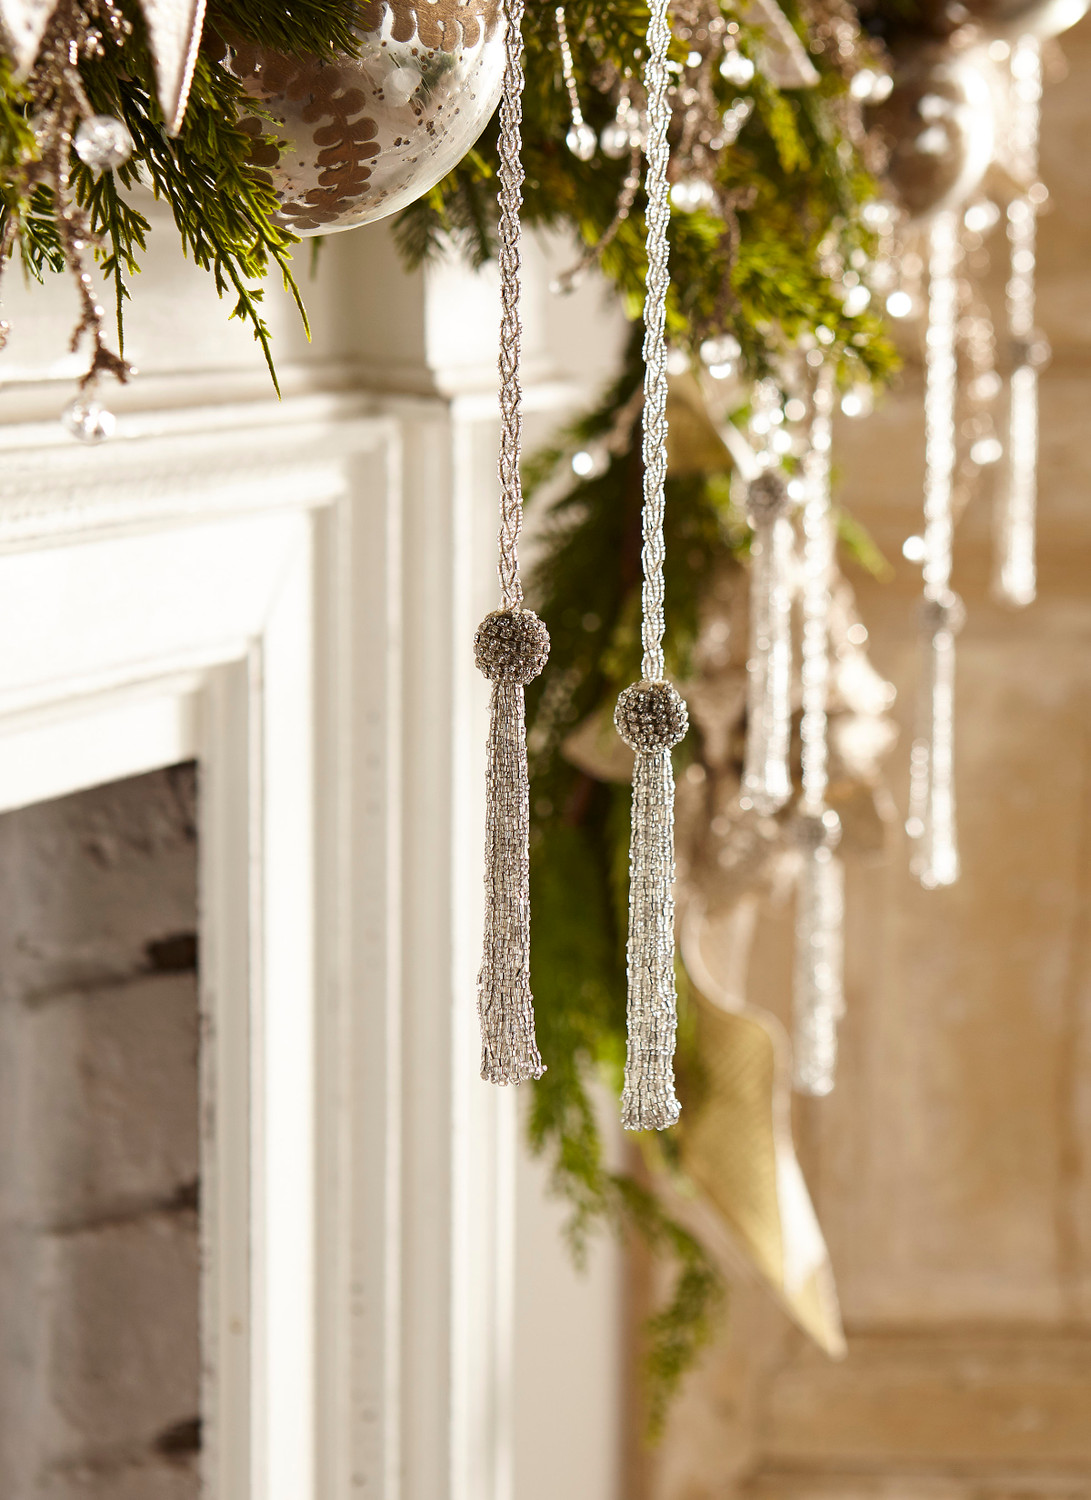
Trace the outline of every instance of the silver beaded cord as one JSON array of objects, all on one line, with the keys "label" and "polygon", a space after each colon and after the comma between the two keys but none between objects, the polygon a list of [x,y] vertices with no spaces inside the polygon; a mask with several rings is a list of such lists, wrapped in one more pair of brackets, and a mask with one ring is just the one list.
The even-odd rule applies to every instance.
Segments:
[{"label": "silver beaded cord", "polygon": [[795,961],[793,987],[793,1055],[795,1088],[802,1093],[817,1096],[828,1094],[834,1085],[837,1054],[837,1027],[844,1008],[843,983],[843,868],[835,852],[839,831],[838,818],[826,806],[828,782],[827,706],[829,675],[829,610],[834,538],[830,491],[831,416],[834,398],[833,371],[823,365],[816,378],[809,449],[804,461],[806,496],[803,514],[803,622],[801,660],[802,700],[801,740],[802,792],[796,828],[801,861],[796,894]]},{"label": "silver beaded cord", "polygon": [[923,886],[929,889],[954,883],[959,873],[954,790],[954,642],[961,606],[950,587],[953,539],[952,487],[956,454],[956,375],[957,269],[960,256],[957,221],[953,211],[937,213],[931,229],[929,263],[929,303],[926,348],[925,409],[924,582],[923,633],[924,659],[919,731],[911,753],[911,779],[907,833],[919,843],[910,865]]},{"label": "silver beaded cord", "polygon": [[529,799],[523,686],[542,671],[550,644],[544,624],[524,607],[517,552],[522,522],[522,496],[519,469],[521,442],[520,339],[520,266],[522,38],[523,0],[507,0],[506,61],[499,134],[499,260],[501,284],[500,373],[501,442],[499,464],[501,503],[498,570],[502,607],[485,618],[474,637],[477,666],[493,682],[487,747],[485,909],[484,952],[477,983],[482,1037],[482,1078],[497,1083],[516,1083],[540,1077],[544,1069],[536,1043],[530,979]]},{"label": "silver beaded cord", "polygon": [[667,178],[669,105],[667,58],[670,36],[667,0],[651,0],[644,77],[648,108],[646,193],[647,203],[647,272],[645,300],[643,454],[644,469],[642,627],[643,681],[621,694],[614,723],[635,752],[631,833],[628,959],[628,1041],[621,1121],[626,1130],[663,1129],[675,1123],[679,1114],[673,1070],[677,1007],[674,972],[674,790],[671,749],[687,730],[684,705],[664,678],[664,490],[667,462],[665,307],[669,280],[667,235],[670,213]]},{"label": "silver beaded cord", "polygon": [[1038,378],[1034,330],[1037,200],[1042,190],[1037,182],[1039,118],[1042,89],[1041,52],[1039,39],[1028,35],[1015,44],[1011,58],[1012,87],[1009,129],[1011,168],[1027,189],[1008,205],[1007,228],[1010,250],[1010,276],[1007,285],[1008,322],[1013,366],[1009,381],[1008,446],[998,510],[995,593],[1005,603],[1024,607],[1036,596],[1036,506],[1038,435]]}]

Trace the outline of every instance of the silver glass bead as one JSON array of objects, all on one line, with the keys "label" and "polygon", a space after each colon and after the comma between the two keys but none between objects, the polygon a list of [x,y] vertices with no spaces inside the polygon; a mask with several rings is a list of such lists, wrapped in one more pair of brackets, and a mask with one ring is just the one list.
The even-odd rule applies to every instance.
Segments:
[{"label": "silver glass bead", "polygon": [[65,410],[62,420],[72,436],[85,443],[96,444],[111,436],[115,430],[116,420],[115,415],[95,400],[77,398]]},{"label": "silver glass bead", "polygon": [[78,158],[97,175],[106,170],[111,170],[124,164],[134,152],[134,143],[130,132],[122,121],[106,115],[96,115],[84,120],[76,133],[73,144]]}]

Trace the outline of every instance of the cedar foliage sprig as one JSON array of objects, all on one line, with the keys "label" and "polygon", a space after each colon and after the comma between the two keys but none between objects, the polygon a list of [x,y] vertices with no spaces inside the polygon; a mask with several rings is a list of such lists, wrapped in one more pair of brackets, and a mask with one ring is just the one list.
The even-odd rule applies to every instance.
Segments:
[{"label": "cedar foliage sprig", "polygon": [[[123,119],[136,145],[127,164],[98,178],[73,155],[71,179],[75,200],[90,211],[98,262],[114,288],[120,341],[130,279],[138,272],[151,227],[147,218],[126,196],[141,180],[169,205],[185,254],[211,275],[219,295],[231,298],[230,316],[250,325],[276,385],[270,330],[262,314],[263,280],[274,271],[298,307],[306,328],[306,314],[292,270],[292,248],[298,238],[273,222],[277,205],[273,191],[248,158],[264,139],[238,129],[239,114],[260,115],[237,81],[215,58],[215,37],[222,32],[260,41],[293,55],[335,55],[358,47],[353,28],[354,6],[345,0],[294,0],[290,10],[270,0],[210,0],[205,35],[213,41],[198,56],[187,113],[179,137],[170,139],[155,95],[152,63],[142,22],[134,15],[132,34],[119,46],[109,46],[104,56],[81,65],[81,78],[94,111]],[[8,240],[17,239],[24,268],[34,279],[64,268],[49,195],[39,192],[29,200],[20,187],[20,165],[34,150],[25,89],[14,83],[7,58],[0,58],[0,211]]]}]

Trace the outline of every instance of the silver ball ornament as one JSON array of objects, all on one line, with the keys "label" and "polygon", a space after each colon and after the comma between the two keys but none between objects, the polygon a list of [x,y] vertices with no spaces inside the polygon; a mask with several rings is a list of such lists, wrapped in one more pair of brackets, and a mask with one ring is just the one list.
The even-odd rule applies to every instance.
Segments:
[{"label": "silver ball ornament", "polygon": [[995,134],[993,99],[988,80],[972,60],[937,43],[926,46],[902,59],[895,72],[895,86],[887,99],[869,111],[870,121],[884,138],[890,154],[885,176],[899,201],[912,219],[923,219],[964,202],[980,184],[993,157]]},{"label": "silver ball ornament", "polygon": [[66,408],[61,419],[71,435],[80,441],[92,445],[103,441],[112,435],[116,426],[115,415],[94,399],[79,397]]},{"label": "silver ball ornament", "polygon": [[686,702],[672,685],[665,681],[648,682],[643,680],[626,688],[619,696],[614,715],[615,726],[623,741],[636,752],[651,752],[672,747],[680,742],[688,731],[689,723]]},{"label": "silver ball ornament", "polygon": [[599,139],[602,151],[608,158],[616,160],[628,155],[632,147],[632,133],[629,127],[619,119],[615,119],[603,127]]},{"label": "silver ball ornament", "polygon": [[548,658],[550,640],[546,624],[532,611],[519,608],[492,611],[478,626],[474,640],[475,662],[481,672],[492,682],[526,685],[541,673]]},{"label": "silver ball ornament", "polygon": [[95,115],[87,118],[80,125],[73,139],[73,147],[78,158],[97,175],[106,170],[111,170],[124,164],[131,156],[135,148],[133,139],[128,129],[122,121],[107,115]]},{"label": "silver ball ornament", "polygon": [[261,111],[240,114],[239,126],[253,136],[275,135],[275,143],[255,144],[250,162],[265,174],[280,204],[276,220],[302,237],[342,230],[389,216],[422,196],[455,166],[475,142],[493,114],[501,92],[505,58],[501,0],[364,0],[359,10],[360,55],[334,58],[289,57],[250,42],[232,44],[221,58]]},{"label": "silver ball ornament", "polygon": [[581,162],[588,162],[594,157],[598,143],[598,138],[593,128],[584,121],[572,124],[566,135],[566,144],[570,152]]}]

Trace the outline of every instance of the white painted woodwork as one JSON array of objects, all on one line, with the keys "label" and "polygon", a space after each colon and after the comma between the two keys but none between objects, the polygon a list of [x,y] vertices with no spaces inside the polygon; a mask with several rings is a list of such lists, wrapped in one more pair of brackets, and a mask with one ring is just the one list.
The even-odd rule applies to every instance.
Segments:
[{"label": "white painted woodwork", "polygon": [[[7,289],[15,335],[0,371],[5,386],[0,441],[0,808],[12,808],[196,756],[200,771],[205,1490],[211,1500],[534,1500],[566,1490],[584,1500],[615,1500],[619,1375],[618,1259],[604,1250],[588,1287],[577,1282],[540,1200],[541,1177],[520,1164],[514,1096],[480,1083],[474,985],[480,930],[485,689],[468,649],[475,623],[494,602],[496,285],[449,266],[415,277],[397,272],[385,228],[331,240],[309,299],[317,338],[308,349],[278,296],[270,302],[286,400],[275,402],[245,330],[228,326],[202,278],[165,249],[169,228],[154,249],[130,318],[130,351],[143,373],[117,400],[117,437],[90,451],[64,435],[55,416],[71,395],[67,295]],[[531,248],[527,314],[530,441],[609,371],[618,335],[588,289],[566,306],[547,300],[545,254]],[[525,1351],[550,1321],[569,1377],[551,1407]],[[519,1463],[515,1435],[544,1462]]]}]

